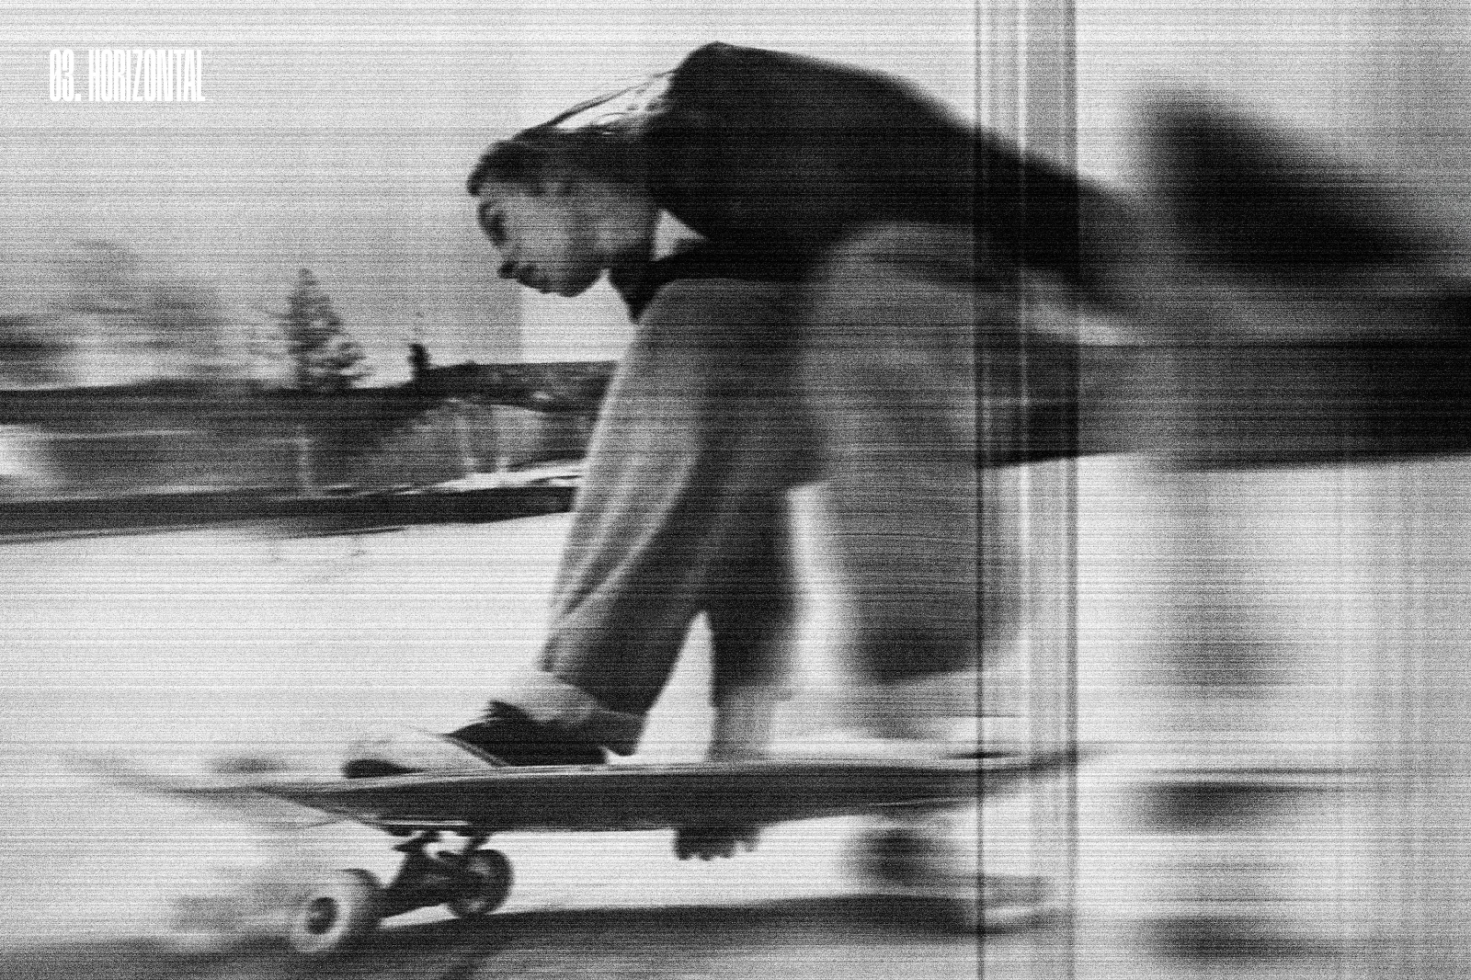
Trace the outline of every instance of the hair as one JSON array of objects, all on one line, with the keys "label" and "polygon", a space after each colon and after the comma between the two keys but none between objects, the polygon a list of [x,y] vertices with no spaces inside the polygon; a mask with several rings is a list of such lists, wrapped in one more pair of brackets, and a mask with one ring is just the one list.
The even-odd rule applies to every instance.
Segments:
[{"label": "hair", "polygon": [[482,154],[467,180],[468,194],[477,197],[487,181],[517,185],[536,191],[542,190],[548,182],[573,177],[587,177],[621,184],[643,184],[646,172],[643,147],[637,130],[627,126],[603,125],[561,129],[547,123],[523,131],[508,139],[494,144]]}]

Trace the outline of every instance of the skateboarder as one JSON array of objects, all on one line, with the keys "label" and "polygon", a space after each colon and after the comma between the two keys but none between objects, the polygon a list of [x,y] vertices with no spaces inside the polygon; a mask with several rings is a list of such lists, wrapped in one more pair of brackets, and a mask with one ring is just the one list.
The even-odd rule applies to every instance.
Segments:
[{"label": "skateboarder", "polygon": [[400,738],[359,746],[345,768],[350,777],[493,764],[579,764],[632,752],[696,615],[708,617],[714,648],[715,759],[759,752],[767,734],[794,605],[784,498],[798,484],[823,479],[831,488],[835,547],[854,596],[853,661],[862,675],[886,685],[971,669],[1008,620],[1004,601],[981,603],[977,467],[977,442],[975,339],[977,328],[1012,335],[1006,287],[1021,266],[1095,297],[1098,280],[1079,259],[1076,212],[1085,189],[961,123],[924,96],[887,77],[805,58],[712,43],[640,89],[577,108],[488,149],[468,181],[482,229],[501,255],[500,276],[545,293],[578,296],[606,273],[638,327],[603,409],[555,590],[551,629],[534,675],[496,695],[483,717],[440,738]]}]

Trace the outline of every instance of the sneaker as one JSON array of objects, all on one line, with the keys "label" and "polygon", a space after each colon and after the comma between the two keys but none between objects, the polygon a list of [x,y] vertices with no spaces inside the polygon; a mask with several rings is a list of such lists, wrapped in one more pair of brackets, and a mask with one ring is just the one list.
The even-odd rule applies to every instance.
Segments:
[{"label": "sneaker", "polygon": [[368,778],[427,773],[461,773],[510,766],[600,765],[606,761],[604,750],[590,739],[557,725],[537,722],[520,709],[494,701],[479,720],[445,735],[411,731],[358,743],[351,747],[342,773],[348,778]]}]

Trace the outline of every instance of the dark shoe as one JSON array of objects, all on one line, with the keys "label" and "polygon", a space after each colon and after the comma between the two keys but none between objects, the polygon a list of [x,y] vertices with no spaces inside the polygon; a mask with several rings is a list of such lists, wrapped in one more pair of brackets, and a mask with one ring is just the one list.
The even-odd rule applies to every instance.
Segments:
[{"label": "dark shoe", "polygon": [[586,737],[558,725],[536,722],[519,709],[499,702],[491,702],[481,720],[451,732],[446,737],[506,766],[600,765],[606,761],[604,750]]},{"label": "dark shoe", "polygon": [[606,762],[602,748],[584,737],[558,726],[538,723],[517,708],[493,701],[481,720],[446,734],[406,731],[354,743],[342,771],[347,778],[374,778],[413,774],[466,774],[508,766],[595,765]]}]

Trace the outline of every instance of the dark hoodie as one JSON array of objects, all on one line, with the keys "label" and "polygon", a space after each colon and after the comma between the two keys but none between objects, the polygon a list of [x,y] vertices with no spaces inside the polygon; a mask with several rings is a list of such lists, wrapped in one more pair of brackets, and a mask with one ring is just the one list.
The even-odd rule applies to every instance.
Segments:
[{"label": "dark hoodie", "polygon": [[833,245],[873,222],[902,221],[967,225],[974,230],[977,249],[1000,268],[1039,267],[1083,286],[1078,241],[1078,209],[1092,193],[1074,178],[1038,160],[1025,159],[1003,140],[970,127],[923,93],[889,76],[806,57],[715,43],[694,50],[673,72],[662,105],[645,128],[650,190],[657,204],[709,240],[699,249],[614,281],[637,315],[661,283],[694,275],[723,275],[767,281],[798,281]]}]

